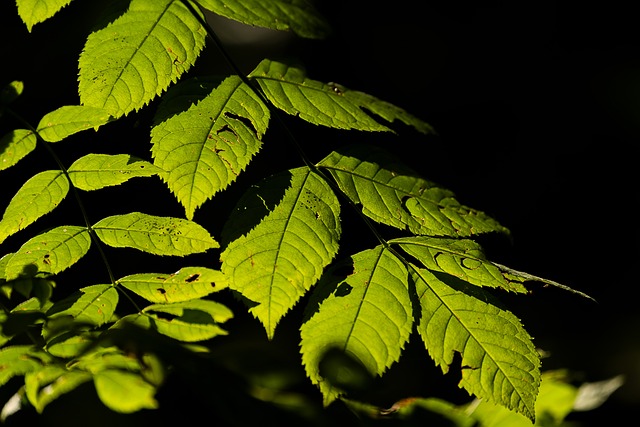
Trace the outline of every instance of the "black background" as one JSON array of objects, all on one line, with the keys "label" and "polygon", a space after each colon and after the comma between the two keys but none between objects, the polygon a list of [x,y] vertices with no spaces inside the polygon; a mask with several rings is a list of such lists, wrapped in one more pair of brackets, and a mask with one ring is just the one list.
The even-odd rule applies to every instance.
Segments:
[{"label": "black background", "polygon": [[[568,368],[577,382],[604,380],[623,373],[626,382],[602,407],[586,413],[574,413],[569,417],[588,426],[609,422],[623,414],[634,414],[640,402],[640,317],[637,307],[638,252],[636,147],[640,133],[640,39],[631,2],[580,3],[541,1],[530,4],[501,1],[412,2],[399,0],[380,7],[364,1],[323,1],[319,7],[334,27],[334,34],[326,41],[301,40],[268,31],[243,31],[219,18],[211,20],[243,72],[248,72],[264,57],[295,60],[306,67],[311,79],[334,81],[398,105],[431,124],[439,134],[426,137],[403,127],[399,136],[344,134],[291,123],[295,131],[314,134],[309,155],[316,162],[334,145],[360,140],[396,147],[406,162],[427,178],[453,190],[463,204],[488,212],[512,231],[513,242],[491,242],[488,248],[493,259],[516,269],[551,279],[591,295],[597,303],[554,288],[537,287],[531,296],[505,298],[540,347],[549,353],[542,369]],[[77,56],[96,16],[100,15],[100,3],[75,1],[52,20],[36,26],[30,35],[17,18],[13,2],[4,2],[0,8],[3,55],[0,59],[0,85],[16,79],[25,81],[25,92],[15,107],[32,123],[60,105],[77,104]],[[106,135],[83,133],[55,147],[68,166],[87,147],[96,152],[136,151],[147,159],[149,113],[143,112],[114,124]],[[155,214],[183,215],[183,210],[160,183],[132,183],[118,205],[96,205],[117,192],[87,195],[91,213],[97,218],[136,209]],[[389,373],[389,393],[413,392],[437,396],[432,372],[422,372],[429,357],[413,347]],[[26,158],[22,172],[0,171],[0,205],[5,205],[26,178],[54,163]],[[264,148],[269,165],[247,171],[246,182],[270,169],[300,164],[290,151]],[[230,72],[212,43],[189,75]],[[196,212],[195,221],[210,221],[213,234],[226,213],[220,205],[236,195],[221,195]],[[33,230],[63,222],[81,221],[65,210],[38,221]],[[136,262],[126,263],[130,253],[114,254],[122,275],[139,271]],[[27,236],[23,232],[6,240],[2,253],[15,250]],[[356,246],[369,238],[352,231],[344,245]],[[167,200],[161,209],[143,207],[156,196]],[[0,125],[3,134],[16,125],[4,116]],[[296,319],[283,320],[283,336]],[[276,130],[270,138],[275,146],[281,137]],[[232,40],[240,34],[248,38],[243,44]],[[88,269],[97,259],[88,259],[82,264]],[[259,325],[251,331],[262,341]],[[167,265],[179,265],[180,260],[167,260]]]}]

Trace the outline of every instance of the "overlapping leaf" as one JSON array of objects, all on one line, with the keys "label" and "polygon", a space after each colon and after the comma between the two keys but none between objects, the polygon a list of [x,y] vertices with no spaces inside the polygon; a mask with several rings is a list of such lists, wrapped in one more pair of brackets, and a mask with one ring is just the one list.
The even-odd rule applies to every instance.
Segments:
[{"label": "overlapping leaf", "polygon": [[363,213],[376,221],[417,234],[436,236],[467,236],[490,232],[508,233],[507,229],[484,213],[460,204],[455,198],[452,192],[421,178],[406,166],[395,161],[392,155],[378,148],[367,145],[353,147],[340,152],[334,151],[321,161],[317,166],[328,169],[342,190],[356,203],[361,204]]},{"label": "overlapping leaf", "polygon": [[180,0],[132,0],[128,11],[106,27],[91,34],[87,40],[80,58],[79,89],[81,104],[103,109],[116,118],[142,107],[166,89],[193,65],[204,45],[206,31]]},{"label": "overlapping leaf", "polygon": [[219,247],[218,243],[212,238],[206,229],[194,222],[178,218],[154,216],[137,212],[112,216],[100,220],[93,227],[98,237],[109,246],[134,248],[146,252],[158,255],[184,256],[195,253],[205,252],[206,250]]},{"label": "overlapping leaf", "polygon": [[[337,253],[341,229],[339,218],[339,203],[326,181],[308,168],[299,168],[275,176],[249,191],[239,203],[230,221],[225,225],[224,238],[232,240],[221,255],[222,270],[229,279],[229,286],[249,301],[250,312],[260,320],[271,338],[280,319],[286,314],[320,277],[323,270]],[[246,234],[235,239],[231,236],[246,232]]]},{"label": "overlapping leaf", "polygon": [[[380,375],[395,362],[399,359],[402,349],[409,338],[413,322],[408,287],[408,276],[406,268],[401,261],[382,246],[352,255],[352,264],[353,272],[345,278],[338,273],[339,270],[329,270],[327,274],[321,281],[310,303],[310,309],[314,314],[301,327],[301,344],[302,360],[308,375],[313,383],[318,384],[327,405],[341,393],[320,376],[318,364],[327,350],[336,348],[359,360],[373,375]],[[326,299],[322,299],[326,293],[331,293]]]},{"label": "overlapping leaf", "polygon": [[69,370],[60,365],[49,365],[38,370],[30,372],[25,375],[25,394],[29,401],[34,407],[38,413],[41,413],[47,405],[62,395],[73,390],[82,384],[93,379],[89,373],[76,370]]},{"label": "overlapping leaf", "polygon": [[100,371],[94,375],[94,384],[99,398],[106,406],[116,412],[125,413],[130,413],[138,411],[142,409],[157,409],[158,403],[155,398],[157,387],[144,380],[141,375],[121,370],[110,369]]},{"label": "overlapping leaf", "polygon": [[113,327],[119,327],[124,324],[132,324],[146,329],[150,329],[180,341],[193,342],[207,340],[219,335],[224,335],[228,334],[220,325],[233,317],[231,310],[222,304],[208,300],[197,299],[169,304],[155,304],[145,307],[141,313],[128,315],[119,320]]},{"label": "overlapping leaf", "polygon": [[9,236],[25,228],[34,222],[39,218],[53,210],[64,198],[67,194],[69,189],[69,184],[68,180],[61,171],[52,171],[41,172],[32,177],[20,188],[7,207],[0,222],[0,243]]},{"label": "overlapping leaf", "polygon": [[76,323],[95,326],[99,326],[103,325],[109,321],[113,315],[118,302],[118,293],[113,285],[102,284],[100,285],[93,285],[81,288],[77,292],[62,300],[55,303],[47,312],[47,316],[51,319],[61,318],[66,316],[72,318]]},{"label": "overlapping leaf", "polygon": [[195,210],[207,200],[233,182],[261,147],[261,140],[267,128],[269,120],[269,110],[237,75],[228,78],[208,96],[185,112],[173,116],[152,129],[152,153],[155,165],[167,171],[163,178],[178,200],[185,208],[187,218],[192,219]]},{"label": "overlapping leaf", "polygon": [[455,239],[420,236],[391,239],[389,243],[398,244],[402,249],[422,263],[425,267],[431,271],[447,273],[467,282],[478,286],[504,289],[510,291],[526,293],[527,289],[523,285],[524,279],[511,276],[506,274],[495,265],[487,259],[480,244],[472,240],[464,239]]},{"label": "overlapping leaf", "polygon": [[24,129],[16,129],[3,136],[0,140],[0,170],[6,169],[14,165],[33,151],[36,147],[37,139],[36,135],[32,131]]},{"label": "overlapping leaf", "polygon": [[13,346],[0,349],[0,366],[4,367],[0,371],[0,386],[6,384],[12,377],[24,375],[40,368],[46,363],[52,361],[52,357],[45,352],[31,345],[15,345]]},{"label": "overlapping leaf", "polygon": [[220,271],[202,267],[185,267],[172,274],[150,273],[133,274],[119,279],[118,283],[149,301],[155,303],[173,303],[197,299],[226,288],[227,284],[226,278]]},{"label": "overlapping leaf", "polygon": [[69,136],[78,132],[92,128],[96,129],[110,120],[110,116],[104,109],[94,107],[78,105],[70,105],[61,107],[43,116],[38,126],[37,130],[39,134],[45,141],[52,142],[58,142]]},{"label": "overlapping leaf", "polygon": [[146,161],[127,154],[110,155],[104,154],[89,154],[76,160],[68,169],[69,177],[75,187],[86,191],[97,190],[109,186],[113,186],[121,184],[135,177],[146,177],[163,173],[162,169],[159,168]]},{"label": "overlapping leaf", "polygon": [[86,254],[91,244],[91,239],[88,231],[85,227],[71,226],[60,226],[34,237],[21,246],[17,252],[8,260],[5,270],[5,275],[7,280],[15,279],[23,275],[31,277],[38,273],[56,274],[68,268],[74,264]]},{"label": "overlapping leaf", "polygon": [[330,26],[309,1],[301,0],[196,0],[201,6],[221,16],[250,25],[279,30],[290,30],[302,37],[313,38],[325,38],[330,32]]},{"label": "overlapping leaf", "polygon": [[27,27],[28,31],[31,32],[33,26],[46,20],[52,17],[60,10],[71,2],[71,0],[16,0],[18,14]]},{"label": "overlapping leaf", "polygon": [[280,62],[263,60],[249,76],[257,82],[265,95],[274,106],[288,113],[314,124],[342,129],[353,129],[367,131],[392,131],[389,127],[375,120],[374,116],[366,112],[365,109],[389,122],[399,120],[423,133],[428,133],[433,131],[428,124],[393,105],[361,92],[350,90],[340,85],[333,83],[327,84],[307,78],[303,70]]},{"label": "overlapping leaf", "polygon": [[[461,355],[462,378],[459,385],[481,399],[501,405],[533,419],[535,412],[534,408],[540,382],[540,360],[531,338],[515,315],[470,294],[446,285],[426,269],[413,268],[411,272],[420,302],[421,318],[418,330],[430,355],[444,373],[448,372],[456,353]],[[479,288],[474,288],[479,295]]]}]

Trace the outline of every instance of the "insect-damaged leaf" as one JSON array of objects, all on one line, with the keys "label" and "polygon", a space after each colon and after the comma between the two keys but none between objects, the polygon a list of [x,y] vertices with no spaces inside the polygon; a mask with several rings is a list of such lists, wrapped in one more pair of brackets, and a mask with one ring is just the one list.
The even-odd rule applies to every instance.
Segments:
[{"label": "insect-damaged leaf", "polygon": [[76,160],[68,169],[69,176],[74,186],[85,191],[97,190],[109,186],[113,186],[121,184],[135,177],[147,177],[162,173],[162,169],[158,168],[150,163],[143,160],[127,154],[110,155],[104,154],[88,154]]},{"label": "insect-damaged leaf", "polygon": [[206,34],[197,17],[192,14],[180,0],[132,0],[127,12],[106,27],[89,35],[79,60],[79,91],[81,104],[103,109],[116,118],[141,108],[167,88],[192,66],[203,48]]},{"label": "insect-damaged leaf", "polygon": [[312,382],[318,385],[323,395],[325,404],[330,403],[342,393],[321,377],[318,365],[327,350],[336,349],[343,351],[360,362],[374,375],[380,375],[399,359],[402,350],[410,335],[413,322],[408,287],[408,273],[402,262],[384,247],[379,246],[352,256],[353,273],[345,277],[334,273],[338,270],[329,269],[314,292],[308,308],[311,317],[301,327],[301,348],[303,365]]},{"label": "insect-damaged leaf", "polygon": [[226,278],[220,271],[202,267],[184,267],[174,274],[151,273],[143,273],[126,276],[118,280],[121,285],[153,303],[173,303],[197,299],[226,288],[227,284]]},{"label": "insect-damaged leaf", "polygon": [[[430,355],[444,373],[448,372],[456,352],[461,355],[462,378],[459,385],[479,398],[507,407],[532,419],[535,413],[534,406],[540,383],[540,360],[531,338],[514,314],[501,309],[466,292],[448,286],[426,269],[412,268],[411,273],[420,303],[421,319],[418,330]],[[478,295],[480,288],[473,288]]]},{"label": "insect-damaged leaf", "polygon": [[187,219],[192,219],[195,210],[216,193],[224,189],[237,178],[261,147],[261,139],[266,131],[269,120],[269,110],[237,75],[228,78],[205,98],[185,112],[174,115],[152,129],[152,155],[156,166],[167,171],[163,179],[185,209]]},{"label": "insect-damaged leaf", "polygon": [[508,234],[508,230],[486,214],[463,205],[458,202],[451,191],[442,188],[420,177],[411,169],[395,160],[393,156],[382,149],[371,146],[358,145],[339,151],[334,151],[319,163],[319,167],[327,169],[337,181],[341,189],[356,203],[361,204],[363,213],[376,221],[401,229],[406,229],[416,234],[439,236],[468,236],[482,233],[497,232]]},{"label": "insect-damaged leaf", "polygon": [[96,326],[100,326],[108,322],[114,314],[118,301],[118,293],[113,285],[102,284],[84,287],[68,297],[55,303],[47,312],[47,316],[51,319],[67,316],[71,318],[79,324],[84,324]]},{"label": "insect-damaged leaf", "polygon": [[433,131],[428,124],[393,105],[361,92],[349,90],[340,85],[332,83],[327,84],[307,78],[303,70],[278,62],[267,60],[263,60],[249,76],[260,85],[265,95],[274,106],[288,113],[314,124],[342,129],[354,129],[366,131],[391,131],[391,129],[375,120],[374,114],[389,122],[399,120],[423,133],[429,133]]},{"label": "insect-damaged leaf", "polygon": [[[269,337],[273,337],[275,328],[281,318],[286,314],[320,277],[323,270],[337,253],[341,229],[339,219],[339,202],[324,179],[308,168],[304,167],[276,175],[248,191],[239,203],[223,230],[223,239],[230,242],[221,255],[222,270],[229,279],[229,286],[243,295],[250,307],[249,311],[261,321]],[[247,234],[234,238],[239,234]]]},{"label": "insect-damaged leaf", "polygon": [[153,216],[137,212],[112,216],[100,220],[93,227],[98,237],[109,246],[134,248],[146,252],[158,255],[184,256],[190,254],[204,252],[220,245],[212,238],[206,229],[194,222],[179,218]]}]

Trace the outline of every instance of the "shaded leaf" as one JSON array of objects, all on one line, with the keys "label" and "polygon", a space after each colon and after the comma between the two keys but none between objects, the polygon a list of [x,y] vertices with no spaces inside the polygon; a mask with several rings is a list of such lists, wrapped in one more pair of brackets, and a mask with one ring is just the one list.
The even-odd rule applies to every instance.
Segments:
[{"label": "shaded leaf", "polygon": [[207,340],[219,335],[227,335],[226,331],[218,325],[225,322],[233,317],[231,310],[218,302],[199,299],[170,304],[156,304],[145,307],[140,314],[126,315],[113,326],[118,327],[123,324],[130,323],[143,328],[153,330],[180,341],[193,342]]},{"label": "shaded leaf", "polygon": [[0,222],[0,243],[9,236],[25,228],[44,215],[50,212],[60,204],[67,194],[69,189],[69,184],[68,180],[62,171],[51,170],[38,173],[27,181],[18,191],[14,196],[7,207]]},{"label": "shaded leaf", "polygon": [[328,23],[314,7],[312,3],[304,0],[196,0],[202,7],[224,17],[250,25],[278,30],[291,31],[302,37],[318,39],[325,38],[331,31]]},{"label": "shaded leaf", "polygon": [[25,392],[27,397],[38,413],[42,412],[46,406],[60,396],[73,390],[81,384],[91,380],[91,375],[85,372],[79,371],[70,371],[59,365],[48,365],[39,370],[30,372],[25,375]]},{"label": "shaded leaf", "polygon": [[[11,103],[21,95],[24,89],[24,82],[15,80],[0,89],[0,106],[8,105]],[[2,115],[2,111],[0,109],[0,116]]]},{"label": "shaded leaf", "polygon": [[204,45],[206,31],[180,0],[132,0],[128,11],[106,27],[89,35],[79,60],[79,89],[81,104],[104,109],[115,118],[125,115],[134,110],[138,110],[165,90],[193,65]]},{"label": "shaded leaf", "polygon": [[6,169],[16,164],[30,153],[36,148],[37,140],[36,134],[29,130],[23,129],[16,129],[3,136],[0,140],[0,170]]},{"label": "shaded leaf", "polygon": [[[331,402],[342,393],[323,380],[319,373],[318,364],[325,353],[334,348],[342,351],[359,361],[374,375],[380,375],[399,359],[402,350],[410,335],[413,321],[409,296],[407,270],[400,260],[383,247],[379,246],[374,249],[363,251],[351,257],[353,272],[345,278],[330,269],[321,281],[312,298],[309,309],[311,316],[301,327],[301,344],[302,360],[306,371],[312,382],[318,385],[323,395],[325,406]],[[330,295],[325,299],[321,298],[326,294]]]},{"label": "shaded leaf", "polygon": [[52,17],[60,10],[71,2],[71,0],[16,0],[18,14],[27,27],[28,31],[31,32],[33,26],[46,20]]},{"label": "shaded leaf", "polygon": [[158,403],[155,399],[156,387],[146,381],[140,374],[112,369],[100,371],[94,375],[94,384],[99,398],[107,407],[114,411],[122,413],[130,413],[145,409],[157,409]]},{"label": "shaded leaf", "polygon": [[428,124],[399,108],[361,92],[350,90],[340,85],[333,83],[324,83],[307,78],[303,70],[283,63],[268,60],[264,60],[250,73],[249,77],[257,82],[267,98],[272,102],[274,106],[290,114],[314,124],[343,129],[353,129],[367,131],[392,131],[388,127],[380,123],[366,110],[379,116],[390,122],[399,120],[423,133],[428,133],[432,131]]},{"label": "shaded leaf", "polygon": [[37,349],[33,346],[27,345],[16,345],[0,349],[0,386],[5,385],[13,376],[20,376],[41,368],[46,363],[51,362],[52,358],[42,351]]},{"label": "shaded leaf", "polygon": [[162,169],[158,168],[150,163],[137,157],[126,154],[111,155],[103,154],[88,154],[76,160],[68,169],[69,176],[73,185],[78,188],[86,191],[97,190],[109,186],[113,186],[121,184],[135,177],[146,177],[163,173]]},{"label": "shaded leaf", "polygon": [[205,98],[225,79],[219,76],[199,76],[182,80],[175,85],[171,86],[161,99],[154,115],[153,122],[154,126],[181,112],[185,111]]},{"label": "shaded leaf", "polygon": [[499,268],[487,259],[481,245],[472,240],[464,239],[455,239],[419,236],[393,239],[388,242],[398,245],[410,255],[417,258],[428,270],[450,274],[473,285],[494,288],[501,288],[508,291],[523,293],[528,292],[522,280],[503,273]]},{"label": "shaded leaf", "polygon": [[111,247],[127,247],[158,255],[184,256],[195,253],[205,252],[206,250],[219,247],[217,243],[203,227],[194,222],[178,218],[154,216],[137,212],[120,215],[111,216],[101,220],[93,226],[98,238]]},{"label": "shaded leaf", "polygon": [[45,115],[41,120],[38,126],[37,130],[39,134],[45,141],[52,142],[58,142],[71,135],[87,129],[93,128],[97,130],[98,127],[110,121],[110,115],[104,110],[100,108],[78,105],[63,106]]},{"label": "shaded leaf", "polygon": [[117,280],[119,284],[132,291],[151,302],[156,303],[173,303],[197,299],[226,288],[228,285],[226,277],[219,271],[203,267],[184,267],[172,274],[152,273],[133,274]]},{"label": "shaded leaf", "polygon": [[[304,167],[271,177],[258,187],[253,187],[239,202],[232,216],[233,220],[224,225],[235,233],[248,233],[229,243],[221,255],[222,270],[229,279],[229,286],[247,299],[252,314],[260,320],[271,338],[279,321],[298,301],[320,277],[324,269],[337,253],[341,230],[339,218],[340,208],[338,200],[325,180],[308,168]],[[264,201],[275,194],[283,194],[282,199],[267,208],[268,212],[264,212]],[[256,218],[254,207],[261,204],[264,218]],[[259,224],[254,224],[256,219],[260,220]]]},{"label": "shaded leaf", "polygon": [[540,382],[540,360],[531,338],[514,314],[446,285],[428,270],[415,268],[411,271],[420,303],[421,319],[418,330],[430,355],[444,373],[448,372],[456,352],[460,354],[462,375],[460,386],[479,398],[505,407],[522,414],[533,421],[535,413],[535,402]]},{"label": "shaded leaf", "polygon": [[460,204],[453,193],[419,177],[414,171],[399,162],[389,153],[377,147],[358,145],[339,152],[335,150],[317,165],[327,169],[336,180],[342,191],[357,204],[361,204],[363,213],[374,220],[401,229],[406,229],[412,233],[436,236],[468,236],[482,233],[497,232],[508,234],[508,230],[486,214]]},{"label": "shaded leaf", "polygon": [[79,290],[68,297],[55,303],[47,312],[47,316],[51,319],[67,316],[71,318],[76,322],[82,324],[87,324],[95,326],[100,326],[108,322],[114,314],[118,301],[118,293],[115,287],[110,284],[103,284],[99,285],[93,285],[81,288]]},{"label": "shaded leaf", "polygon": [[261,140],[267,128],[269,120],[269,110],[237,75],[228,78],[209,95],[185,112],[173,116],[152,129],[152,153],[155,165],[167,171],[163,178],[180,203],[185,207],[186,217],[192,220],[195,209],[233,182],[261,147]]},{"label": "shaded leaf", "polygon": [[85,227],[71,226],[60,226],[31,239],[21,246],[19,250],[9,259],[4,273],[9,281],[24,275],[31,277],[39,273],[56,274],[66,269],[75,263],[87,253],[91,243],[91,239],[88,231]]},{"label": "shaded leaf", "polygon": [[70,331],[55,336],[47,341],[46,348],[47,352],[52,355],[57,357],[68,358],[76,357],[86,351],[88,347],[94,343],[97,337],[97,333],[92,333],[85,331],[78,333],[75,331]]}]

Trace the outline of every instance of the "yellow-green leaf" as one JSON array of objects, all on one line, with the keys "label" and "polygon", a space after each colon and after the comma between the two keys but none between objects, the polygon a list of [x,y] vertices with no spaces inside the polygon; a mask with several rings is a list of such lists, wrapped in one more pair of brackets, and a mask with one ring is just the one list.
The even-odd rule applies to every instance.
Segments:
[{"label": "yellow-green leaf", "polygon": [[68,169],[70,179],[73,185],[77,188],[87,191],[97,190],[109,186],[113,186],[121,184],[135,177],[146,177],[163,173],[162,169],[159,168],[146,161],[127,154],[110,155],[104,154],[88,154],[76,160]]},{"label": "yellow-green leaf", "polygon": [[145,409],[155,409],[159,406],[154,396],[157,390],[155,386],[145,381],[141,374],[111,369],[100,371],[94,375],[94,384],[99,398],[106,406],[114,411],[122,413],[130,413]]},{"label": "yellow-green leaf", "polygon": [[33,151],[36,147],[37,139],[36,135],[32,131],[24,129],[16,129],[3,136],[0,140],[0,170],[6,169],[14,165]]},{"label": "yellow-green leaf", "polygon": [[31,32],[34,25],[42,22],[52,17],[60,10],[71,2],[71,0],[16,0],[18,14],[27,27],[28,31]]},{"label": "yellow-green leaf", "polygon": [[41,119],[37,129],[38,133],[45,141],[52,142],[58,142],[69,136],[78,132],[92,128],[96,129],[109,121],[111,117],[108,112],[100,108],[78,105],[63,106],[47,114]]}]

